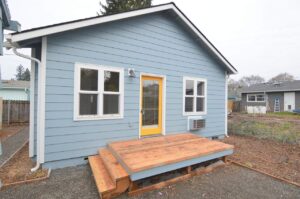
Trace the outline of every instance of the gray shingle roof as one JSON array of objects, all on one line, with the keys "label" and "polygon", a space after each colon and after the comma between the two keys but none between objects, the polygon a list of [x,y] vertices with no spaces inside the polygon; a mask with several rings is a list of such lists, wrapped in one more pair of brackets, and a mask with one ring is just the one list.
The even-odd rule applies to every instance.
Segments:
[{"label": "gray shingle roof", "polygon": [[268,92],[287,91],[300,91],[300,80],[295,80],[295,81],[276,83],[267,83],[257,84],[247,87],[245,87],[243,88],[241,93],[245,93],[262,92]]},{"label": "gray shingle roof", "polygon": [[2,80],[1,83],[1,88],[7,88],[5,89],[9,88],[20,89],[30,88],[30,81],[25,81],[9,80]]}]

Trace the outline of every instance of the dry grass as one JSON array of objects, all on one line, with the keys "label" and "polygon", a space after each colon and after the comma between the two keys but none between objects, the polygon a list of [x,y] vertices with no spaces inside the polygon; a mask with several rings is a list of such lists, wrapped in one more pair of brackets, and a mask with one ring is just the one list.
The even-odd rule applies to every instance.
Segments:
[{"label": "dry grass", "polygon": [[27,144],[10,160],[4,166],[0,168],[0,178],[3,184],[7,184],[16,182],[21,181],[34,179],[44,177],[46,177],[48,173],[48,170],[44,169],[39,170],[35,173],[31,173],[30,168],[34,167],[34,163],[28,156],[28,144]]}]

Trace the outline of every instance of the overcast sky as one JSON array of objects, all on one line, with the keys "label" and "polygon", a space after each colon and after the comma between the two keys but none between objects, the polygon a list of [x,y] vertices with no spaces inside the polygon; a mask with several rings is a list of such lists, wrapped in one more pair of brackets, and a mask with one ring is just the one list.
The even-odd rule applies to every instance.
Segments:
[{"label": "overcast sky", "polygon": [[[280,73],[285,72],[292,73],[298,80],[300,77],[300,0],[294,0],[202,0],[173,0],[176,4],[222,53],[238,70],[240,74],[233,76],[234,80],[244,76],[255,74],[262,76],[267,79]],[[94,16],[99,9],[99,0],[8,0],[12,18],[20,22],[23,30],[30,28],[61,22]],[[22,64],[28,67],[30,63],[23,59],[13,56],[11,51],[5,51],[5,56],[0,57],[2,79],[10,79],[14,77],[16,66]],[[167,0],[154,0],[154,5],[171,2]],[[30,50],[24,50],[24,52],[29,54]]]}]

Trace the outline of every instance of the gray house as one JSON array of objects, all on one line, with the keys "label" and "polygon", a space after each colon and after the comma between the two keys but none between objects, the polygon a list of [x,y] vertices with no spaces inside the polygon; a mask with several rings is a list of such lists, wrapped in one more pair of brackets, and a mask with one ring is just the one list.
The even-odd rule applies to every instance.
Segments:
[{"label": "gray house", "polygon": [[266,83],[258,84],[243,88],[242,93],[242,101],[241,105],[243,111],[250,113],[256,113],[277,112],[292,111],[300,108],[300,80],[296,80],[294,81],[278,83]]},{"label": "gray house", "polygon": [[11,17],[10,12],[8,7],[7,2],[6,0],[0,0],[0,57],[3,53],[3,32],[4,30],[19,31],[20,29],[20,24],[16,21],[11,20]]},{"label": "gray house", "polygon": [[[177,133],[191,132],[205,137],[222,138],[227,134],[227,83],[228,75],[238,72],[197,28],[174,4],[172,3],[111,15],[94,17],[36,28],[11,34],[8,39],[17,55],[16,48],[31,48],[34,59],[31,70],[32,74],[31,91],[31,115],[29,148],[31,157],[36,157],[37,162],[43,166],[52,168],[85,163],[86,157],[98,153],[98,149],[106,146],[107,142],[140,138],[151,135],[162,136]],[[195,129],[192,121],[206,121]]]}]

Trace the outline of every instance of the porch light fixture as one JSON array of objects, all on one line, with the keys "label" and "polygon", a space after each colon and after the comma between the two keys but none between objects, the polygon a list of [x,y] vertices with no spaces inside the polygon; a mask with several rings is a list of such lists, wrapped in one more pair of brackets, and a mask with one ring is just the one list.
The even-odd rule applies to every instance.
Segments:
[{"label": "porch light fixture", "polygon": [[128,68],[128,76],[133,78],[136,77],[135,70],[134,68]]}]

